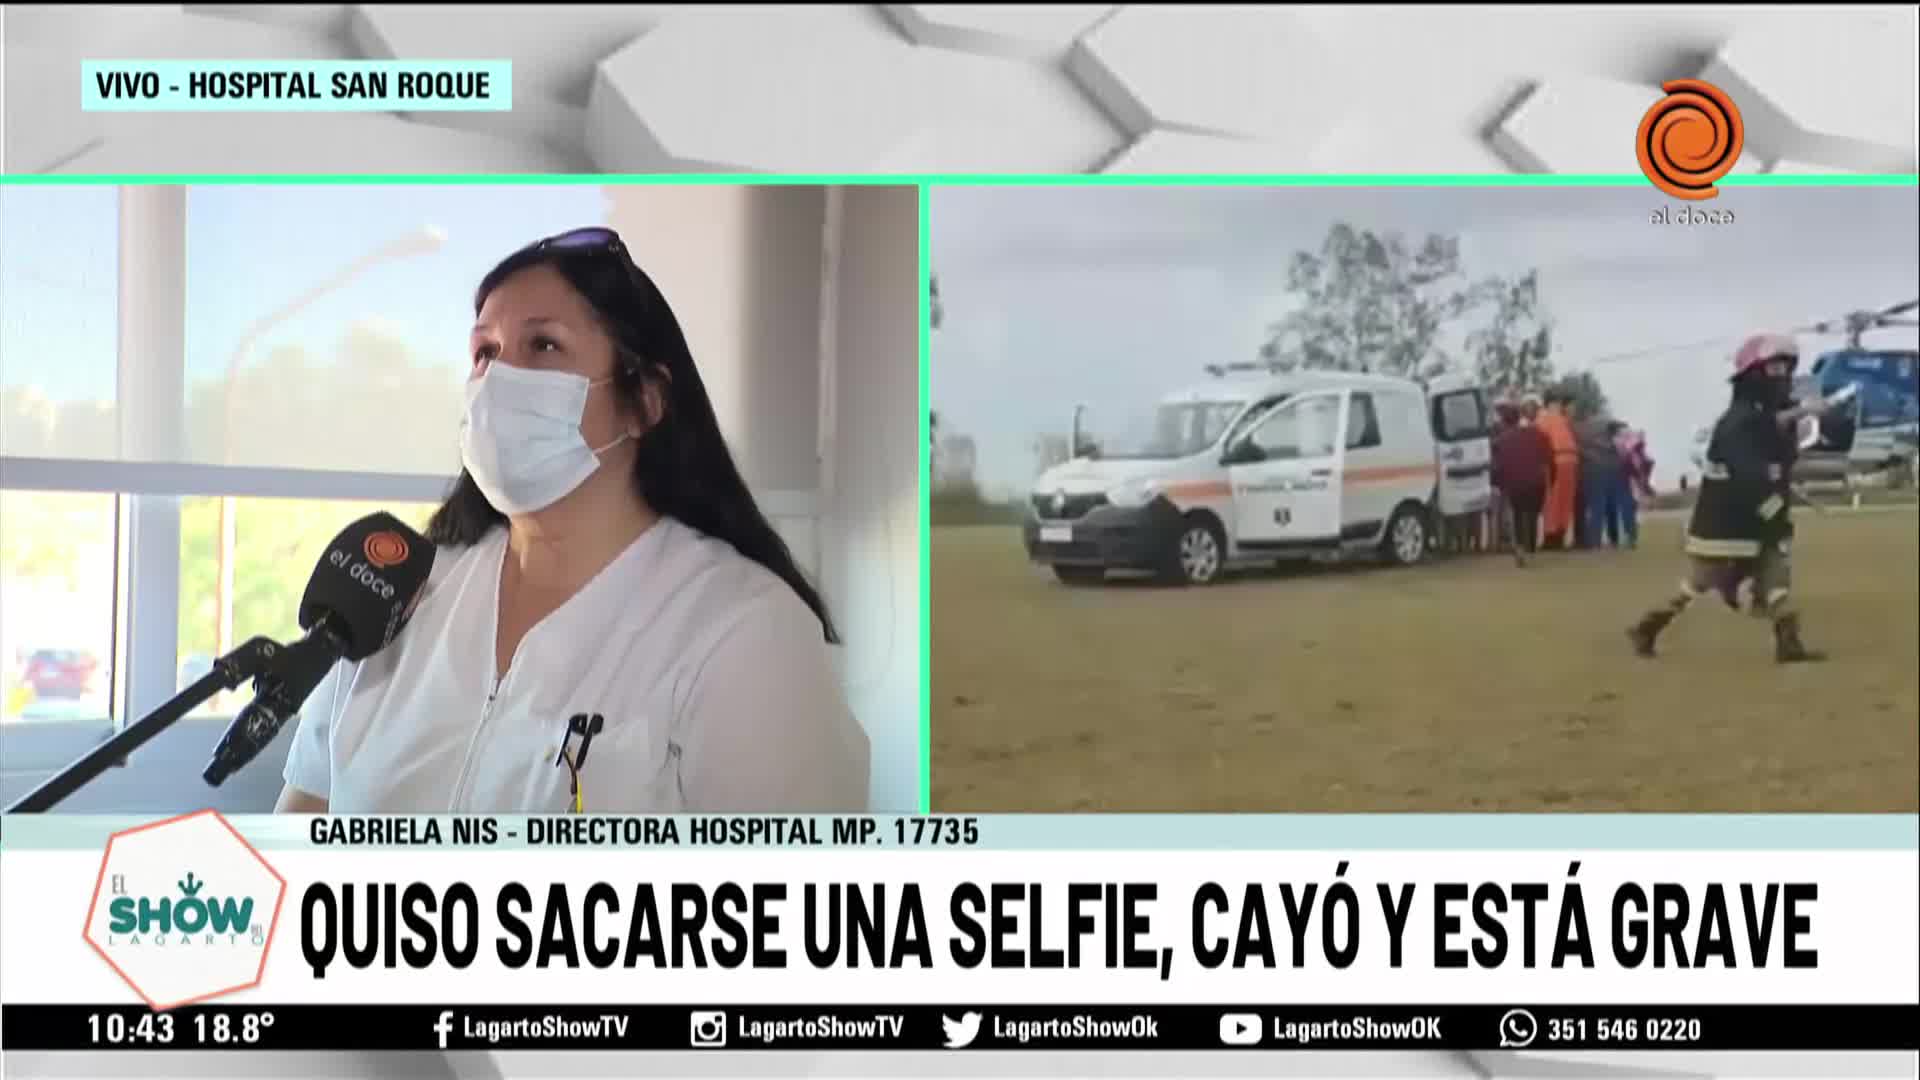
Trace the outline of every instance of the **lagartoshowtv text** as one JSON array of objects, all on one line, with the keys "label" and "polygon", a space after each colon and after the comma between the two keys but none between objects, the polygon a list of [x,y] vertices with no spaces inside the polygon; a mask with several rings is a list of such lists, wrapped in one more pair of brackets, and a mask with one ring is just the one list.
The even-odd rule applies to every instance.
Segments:
[{"label": "lagartoshowtv text", "polygon": [[[486,952],[507,969],[902,969],[1082,969],[1155,972],[1167,980],[1177,965],[1215,969],[1347,968],[1376,955],[1390,968],[1809,969],[1819,965],[1812,929],[1819,888],[1812,882],[1624,883],[1590,896],[1581,886],[1575,861],[1560,882],[1351,883],[1343,861],[1326,881],[1208,882],[1170,896],[1150,882],[966,882],[932,891],[916,884],[733,882],[714,885],[688,882],[505,884],[486,897],[468,883],[316,882],[303,890],[298,911],[301,950],[316,980],[334,969],[468,969]],[[1425,919],[1412,917],[1421,892]]]}]

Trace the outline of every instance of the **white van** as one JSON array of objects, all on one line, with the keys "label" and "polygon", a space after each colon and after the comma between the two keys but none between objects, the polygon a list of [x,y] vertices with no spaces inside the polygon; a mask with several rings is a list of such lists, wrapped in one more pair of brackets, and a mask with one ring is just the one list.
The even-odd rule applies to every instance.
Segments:
[{"label": "white van", "polygon": [[1034,486],[1023,532],[1028,554],[1070,584],[1101,581],[1109,570],[1146,570],[1174,582],[1204,585],[1230,566],[1368,552],[1408,565],[1426,558],[1437,518],[1481,512],[1491,503],[1490,426],[1488,398],[1470,379],[1446,378],[1426,385],[1407,379],[1340,372],[1278,373],[1264,366],[1209,367],[1212,378],[1161,399],[1140,435],[1044,471]]}]

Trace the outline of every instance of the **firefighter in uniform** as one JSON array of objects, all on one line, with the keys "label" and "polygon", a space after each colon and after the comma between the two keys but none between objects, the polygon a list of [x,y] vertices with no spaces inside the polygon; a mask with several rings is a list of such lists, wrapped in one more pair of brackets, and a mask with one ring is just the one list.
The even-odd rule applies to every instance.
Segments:
[{"label": "firefighter in uniform", "polygon": [[1747,339],[1735,354],[1731,404],[1712,430],[1704,471],[1684,545],[1690,566],[1677,594],[1647,613],[1626,632],[1638,654],[1653,657],[1658,635],[1698,597],[1712,591],[1737,610],[1743,586],[1750,589],[1755,614],[1771,621],[1778,663],[1820,661],[1825,655],[1809,650],[1801,640],[1799,615],[1791,603],[1791,473],[1798,454],[1798,423],[1802,417],[1822,412],[1824,402],[1794,403],[1792,395],[1799,348],[1790,336],[1762,334]]}]

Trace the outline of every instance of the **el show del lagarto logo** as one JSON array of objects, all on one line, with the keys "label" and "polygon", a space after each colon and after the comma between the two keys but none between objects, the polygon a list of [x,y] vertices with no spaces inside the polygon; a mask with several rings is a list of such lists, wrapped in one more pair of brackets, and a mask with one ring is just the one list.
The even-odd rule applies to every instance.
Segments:
[{"label": "el show del lagarto logo", "polygon": [[215,811],[206,810],[115,833],[109,838],[85,924],[85,940],[137,995],[155,1010],[168,1009],[251,988],[261,981],[285,897],[286,882],[249,842]]},{"label": "el show del lagarto logo", "polygon": [[251,897],[236,897],[208,889],[208,882],[190,871],[175,884],[175,892],[156,896],[143,891],[136,895],[123,875],[115,874],[110,880],[106,946],[200,948],[241,947],[264,949],[268,928],[255,918],[255,900]]}]

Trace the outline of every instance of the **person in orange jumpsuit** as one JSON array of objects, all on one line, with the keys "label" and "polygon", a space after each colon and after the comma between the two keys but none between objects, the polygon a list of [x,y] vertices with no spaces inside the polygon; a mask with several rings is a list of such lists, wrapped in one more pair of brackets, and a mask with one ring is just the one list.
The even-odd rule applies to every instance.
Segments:
[{"label": "person in orange jumpsuit", "polygon": [[1549,549],[1564,547],[1576,513],[1579,464],[1578,445],[1568,412],[1569,400],[1564,394],[1548,394],[1537,426],[1547,437],[1552,453],[1552,468],[1543,517],[1543,547]]}]

